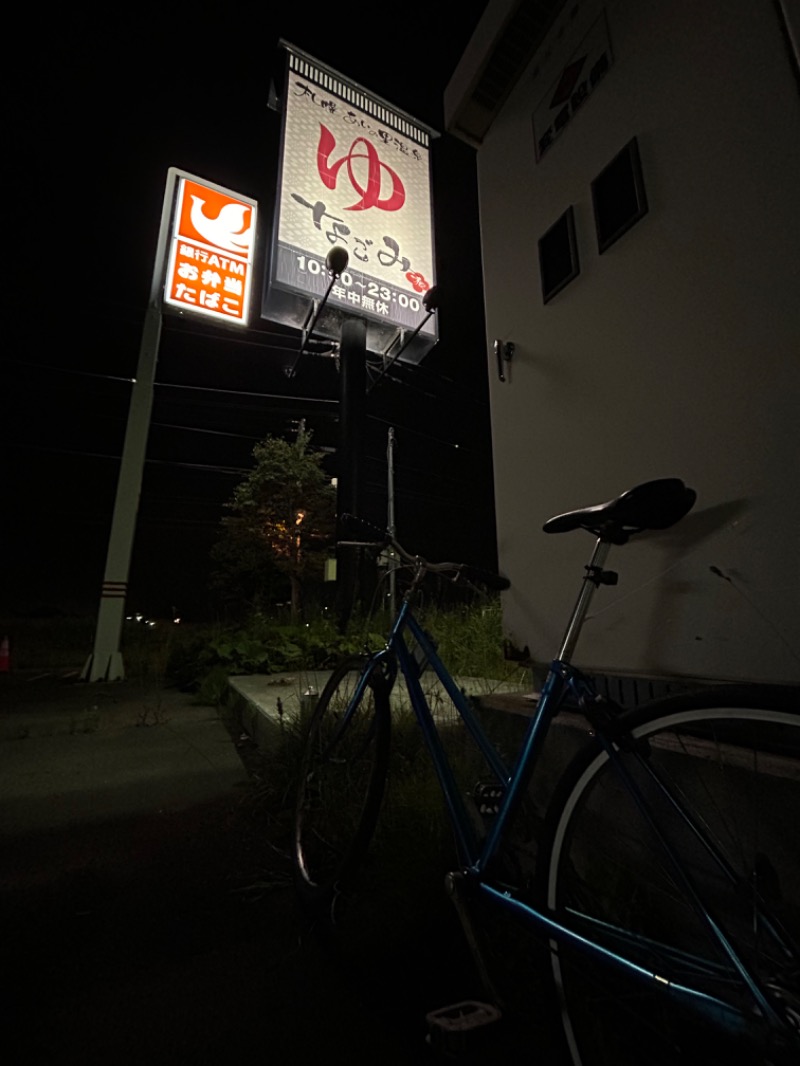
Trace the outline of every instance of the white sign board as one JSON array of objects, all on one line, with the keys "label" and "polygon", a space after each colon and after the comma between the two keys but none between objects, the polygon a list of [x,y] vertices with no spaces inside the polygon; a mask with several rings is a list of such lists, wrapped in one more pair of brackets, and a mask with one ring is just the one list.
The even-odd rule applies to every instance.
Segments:
[{"label": "white sign board", "polygon": [[[348,266],[332,289],[328,303],[340,312],[364,316],[386,336],[397,335],[397,330],[415,330],[424,319],[423,296],[435,284],[431,186],[428,130],[300,53],[289,50],[285,92],[284,129],[278,199],[269,273],[269,287],[313,299],[322,297],[330,279],[325,270],[325,257],[333,246],[342,246],[350,256]],[[436,338],[435,319],[429,320],[419,332],[429,348]],[[264,317],[275,317],[266,300]]]}]

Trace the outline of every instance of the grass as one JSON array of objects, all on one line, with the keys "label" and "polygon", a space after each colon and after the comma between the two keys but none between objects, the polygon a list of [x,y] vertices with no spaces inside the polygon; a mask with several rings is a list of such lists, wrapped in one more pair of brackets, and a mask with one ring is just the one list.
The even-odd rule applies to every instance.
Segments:
[{"label": "grass", "polygon": [[[216,703],[229,675],[332,668],[344,656],[382,645],[390,621],[386,618],[355,619],[345,634],[339,633],[330,617],[323,612],[297,625],[256,613],[240,624],[177,625],[164,621],[154,626],[127,621],[123,625],[121,645],[127,678],[149,684],[164,680],[195,691],[205,688],[204,699]],[[525,671],[503,658],[502,616],[498,598],[466,606],[437,607],[434,603],[418,615],[435,640],[442,658],[454,676],[525,685]],[[96,619],[91,616],[0,619],[0,638],[9,637],[13,670],[80,671],[93,651]]]},{"label": "grass", "polygon": [[[386,871],[386,884],[408,884],[408,874],[430,869],[432,858],[443,874],[455,857],[451,830],[440,788],[417,723],[410,711],[393,710],[389,780],[373,850]],[[454,676],[471,679],[471,684],[489,691],[501,684],[527,689],[531,675],[516,663],[508,663],[503,656],[502,615],[498,599],[475,606],[450,608],[428,607],[421,620],[435,640],[440,656]],[[283,725],[280,742],[275,747],[260,754],[261,764],[255,768],[257,785],[252,802],[267,820],[272,842],[287,848],[291,833],[292,808],[303,747],[304,722],[287,720]],[[485,765],[455,710],[450,718],[437,715],[446,752],[453,766],[458,785],[472,813],[478,835],[486,829],[469,798],[477,781],[487,775]],[[361,630],[381,629],[375,620],[368,624],[360,623]],[[402,875],[393,867],[397,859],[405,867]],[[351,640],[358,647],[357,626]],[[447,699],[435,711],[446,711]],[[434,693],[434,703],[443,697]]]},{"label": "grass", "polygon": [[[461,683],[467,683],[469,696],[484,695],[500,689],[527,690],[531,683],[530,669],[518,662],[506,660],[501,605],[497,597],[468,605],[441,607],[434,604],[415,611],[415,617],[433,639],[439,656],[450,674]],[[423,676],[423,687],[434,711],[440,697],[436,687],[426,683],[434,679],[431,671]],[[387,617],[381,625],[373,624],[372,628],[388,631],[390,621]],[[373,649],[383,646],[382,638],[368,644]]]},{"label": "grass", "polygon": [[59,616],[51,618],[0,618],[0,639],[9,638],[11,669],[17,671],[52,671],[80,669],[91,653],[94,639],[95,619],[87,616],[68,617]]},{"label": "grass", "polygon": [[519,664],[505,661],[503,653],[502,613],[499,601],[494,600],[482,605],[447,609],[431,607],[421,616],[424,624],[436,641],[439,653],[452,675],[503,680],[510,680],[520,672]]}]

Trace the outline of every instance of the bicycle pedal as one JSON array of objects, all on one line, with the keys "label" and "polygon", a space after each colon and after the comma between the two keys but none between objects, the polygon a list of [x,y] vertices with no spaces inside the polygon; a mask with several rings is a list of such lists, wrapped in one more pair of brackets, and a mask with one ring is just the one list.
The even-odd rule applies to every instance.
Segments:
[{"label": "bicycle pedal", "polygon": [[480,814],[486,816],[496,815],[499,811],[505,796],[505,786],[492,782],[477,782],[473,792],[473,797]]},{"label": "bicycle pedal", "polygon": [[458,1055],[471,1048],[486,1027],[495,1023],[501,1018],[501,1011],[493,1005],[475,1000],[466,1000],[426,1013],[426,1019],[429,1029],[427,1041],[430,1045],[450,1055]]}]

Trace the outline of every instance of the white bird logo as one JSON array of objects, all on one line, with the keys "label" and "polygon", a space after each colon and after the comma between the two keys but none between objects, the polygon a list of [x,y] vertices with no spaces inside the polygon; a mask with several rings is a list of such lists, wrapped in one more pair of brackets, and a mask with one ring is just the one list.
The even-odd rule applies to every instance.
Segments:
[{"label": "white bird logo", "polygon": [[244,216],[248,209],[245,205],[229,203],[222,207],[215,219],[208,218],[204,212],[205,200],[192,194],[191,222],[196,231],[208,242],[232,252],[246,253],[250,246],[252,225],[248,225],[244,230]]}]

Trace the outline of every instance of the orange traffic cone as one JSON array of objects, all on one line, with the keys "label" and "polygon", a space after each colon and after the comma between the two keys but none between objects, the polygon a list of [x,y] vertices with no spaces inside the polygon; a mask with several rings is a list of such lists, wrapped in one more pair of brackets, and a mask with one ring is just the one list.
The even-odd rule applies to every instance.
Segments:
[{"label": "orange traffic cone", "polygon": [[0,673],[5,673],[10,672],[10,650],[9,637],[4,637],[0,643]]}]

